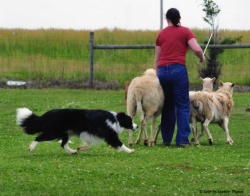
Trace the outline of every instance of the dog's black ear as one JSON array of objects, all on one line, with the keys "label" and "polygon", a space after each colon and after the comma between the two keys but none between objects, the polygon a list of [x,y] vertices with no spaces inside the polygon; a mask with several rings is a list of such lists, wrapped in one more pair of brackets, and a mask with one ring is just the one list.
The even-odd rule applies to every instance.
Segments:
[{"label": "dog's black ear", "polygon": [[116,115],[123,116],[128,116],[124,113],[126,112],[120,112]]},{"label": "dog's black ear", "polygon": [[121,112],[117,114],[117,120],[118,120],[121,127],[128,129],[133,130],[133,125],[132,118],[128,115],[123,112]]},{"label": "dog's black ear", "polygon": [[132,118],[125,113],[124,112],[121,112],[117,113],[117,118],[119,121],[132,120]]}]

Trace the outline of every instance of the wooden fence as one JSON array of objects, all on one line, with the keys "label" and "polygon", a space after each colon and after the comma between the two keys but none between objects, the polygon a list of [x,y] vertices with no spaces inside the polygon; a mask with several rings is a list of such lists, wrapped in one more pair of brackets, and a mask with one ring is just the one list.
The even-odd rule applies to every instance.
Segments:
[{"label": "wooden fence", "polygon": [[[90,72],[89,87],[91,88],[93,87],[94,75],[94,50],[99,49],[112,49],[110,50],[119,49],[154,49],[155,47],[156,46],[151,44],[139,45],[100,45],[95,45],[94,40],[94,32],[90,32],[89,49],[90,53],[89,58],[90,56]],[[246,48],[250,48],[250,44],[235,44],[229,45],[231,44],[226,44],[220,45],[212,44],[208,46],[208,48],[212,48],[229,49],[235,49],[239,48],[242,49]],[[201,48],[205,49],[204,48],[207,46],[204,44],[200,44]]]}]

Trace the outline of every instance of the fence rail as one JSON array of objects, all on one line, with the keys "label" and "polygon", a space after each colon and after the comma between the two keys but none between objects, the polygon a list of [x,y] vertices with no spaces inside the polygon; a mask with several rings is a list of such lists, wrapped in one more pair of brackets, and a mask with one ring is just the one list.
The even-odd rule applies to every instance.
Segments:
[{"label": "fence rail", "polygon": [[[89,54],[90,60],[90,72],[89,87],[91,88],[93,87],[94,75],[94,51],[95,49],[99,50],[104,49],[110,50],[123,49],[154,49],[155,47],[156,46],[151,44],[137,45],[106,45],[94,44],[94,32],[90,32],[90,37],[89,46],[90,56]],[[226,44],[220,45],[216,44],[212,44],[208,46],[208,48],[212,48],[229,49],[238,49],[236,48],[245,49],[243,48],[247,49],[250,48],[250,44],[231,44],[233,45]],[[204,44],[200,44],[201,48],[205,49],[204,48],[207,46]]]},{"label": "fence rail", "polygon": [[[154,49],[155,47],[155,45],[95,45],[94,44],[93,49]],[[250,48],[250,44],[236,44],[230,45],[226,44],[224,45],[212,44],[207,47],[209,48],[213,48],[228,49],[245,48]],[[201,48],[205,49],[204,48],[207,46],[204,44],[200,44]]]}]

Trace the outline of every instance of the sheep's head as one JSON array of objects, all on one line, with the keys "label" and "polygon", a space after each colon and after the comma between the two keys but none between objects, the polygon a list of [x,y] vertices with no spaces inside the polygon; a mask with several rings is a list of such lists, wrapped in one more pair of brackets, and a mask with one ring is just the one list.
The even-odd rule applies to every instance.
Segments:
[{"label": "sheep's head", "polygon": [[203,78],[200,77],[200,79],[203,85],[203,90],[206,90],[212,92],[213,90],[213,84],[216,79],[215,77],[211,78],[207,77],[203,79]]},{"label": "sheep's head", "polygon": [[223,83],[221,80],[219,83],[219,89],[220,91],[224,91],[233,93],[233,89],[235,85],[235,83],[227,82]]}]

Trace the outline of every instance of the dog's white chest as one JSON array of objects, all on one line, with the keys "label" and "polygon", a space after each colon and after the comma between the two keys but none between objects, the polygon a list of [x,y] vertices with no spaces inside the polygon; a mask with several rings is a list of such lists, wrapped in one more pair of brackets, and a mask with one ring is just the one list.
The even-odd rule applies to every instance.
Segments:
[{"label": "dog's white chest", "polygon": [[95,144],[99,143],[103,141],[104,140],[100,138],[86,132],[82,132],[79,137],[80,137],[81,140],[85,141],[90,144]]}]

